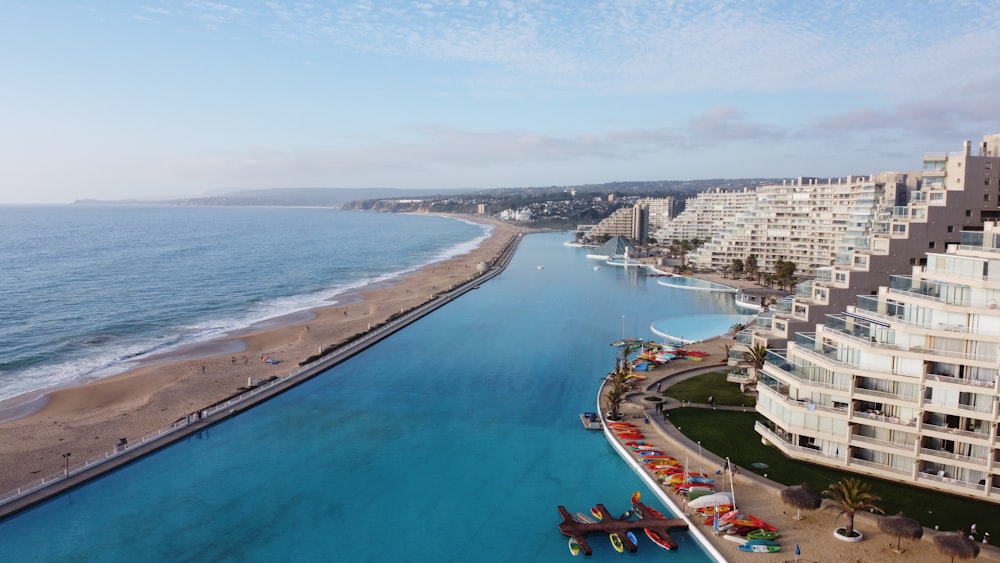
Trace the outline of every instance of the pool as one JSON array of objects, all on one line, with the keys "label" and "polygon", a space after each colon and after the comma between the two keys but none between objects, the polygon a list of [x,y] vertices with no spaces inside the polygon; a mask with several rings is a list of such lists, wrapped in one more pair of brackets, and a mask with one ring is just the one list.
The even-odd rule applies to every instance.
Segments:
[{"label": "pool", "polygon": [[664,286],[703,291],[736,292],[737,288],[718,283],[692,277],[676,275],[669,276],[671,277],[657,280],[659,284]]},{"label": "pool", "polygon": [[682,317],[678,317],[654,321],[650,326],[650,331],[658,336],[681,343],[687,343],[703,341],[729,332],[730,328],[737,323],[744,324],[754,319],[756,315],[728,314],[711,314]]}]

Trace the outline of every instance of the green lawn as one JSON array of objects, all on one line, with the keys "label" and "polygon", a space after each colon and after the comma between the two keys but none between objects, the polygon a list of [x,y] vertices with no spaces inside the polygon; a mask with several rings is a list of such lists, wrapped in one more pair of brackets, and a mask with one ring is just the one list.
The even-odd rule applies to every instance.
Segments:
[{"label": "green lawn", "polygon": [[688,401],[694,403],[707,403],[710,396],[714,397],[717,405],[740,406],[754,407],[756,401],[754,397],[748,397],[741,392],[737,384],[726,382],[726,372],[712,372],[688,379],[669,386],[662,394],[680,401]]},{"label": "green lawn", "polygon": [[[844,477],[857,475],[808,463],[788,460],[776,448],[763,445],[760,436],[753,429],[755,421],[763,419],[749,408],[753,399],[743,398],[736,384],[726,383],[724,374],[713,373],[693,378],[668,388],[664,394],[682,400],[704,403],[709,393],[713,394],[718,404],[740,405],[746,403],[749,412],[738,412],[686,407],[669,410],[670,421],[692,440],[701,442],[703,448],[721,457],[727,457],[743,471],[753,471],[785,485],[807,484],[818,491],[823,491],[830,484]],[[918,520],[926,527],[939,526],[941,530],[967,529],[975,522],[980,533],[988,531],[995,537],[1000,538],[1000,506],[873,478],[861,475],[861,479],[870,484],[873,493],[882,497],[881,505],[887,514],[902,513]],[[766,464],[767,468],[754,468],[753,463]]]}]

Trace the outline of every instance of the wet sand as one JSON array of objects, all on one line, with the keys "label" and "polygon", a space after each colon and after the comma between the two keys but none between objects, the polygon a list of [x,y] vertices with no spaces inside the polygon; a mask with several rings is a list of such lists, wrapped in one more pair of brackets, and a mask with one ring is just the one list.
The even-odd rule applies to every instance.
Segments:
[{"label": "wet sand", "polygon": [[382,282],[352,293],[338,296],[336,305],[277,319],[215,341],[191,346],[146,360],[137,368],[120,374],[36,396],[33,402],[5,411],[6,421],[0,422],[0,494],[62,471],[65,463],[64,454],[69,453],[72,464],[104,455],[113,450],[122,437],[133,443],[189,415],[238,393],[249,382],[288,375],[299,367],[299,362],[386,321],[389,317],[429,301],[433,295],[470,279],[478,263],[492,261],[521,228],[482,217],[463,217],[470,220],[493,224],[492,235],[469,253],[426,267],[388,283]]}]

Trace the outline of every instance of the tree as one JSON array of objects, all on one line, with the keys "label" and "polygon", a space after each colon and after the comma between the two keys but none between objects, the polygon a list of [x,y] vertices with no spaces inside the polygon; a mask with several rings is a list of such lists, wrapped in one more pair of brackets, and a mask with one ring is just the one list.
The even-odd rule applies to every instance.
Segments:
[{"label": "tree", "polygon": [[842,515],[847,515],[847,524],[844,528],[844,536],[851,537],[858,536],[854,529],[854,518],[856,513],[860,511],[870,511],[884,515],[884,510],[875,503],[883,500],[879,496],[872,494],[869,489],[869,485],[856,478],[849,477],[843,479],[836,483],[832,483],[821,495],[834,502],[829,508],[839,511],[838,517]]},{"label": "tree", "polygon": [[790,290],[797,280],[794,274],[796,267],[794,262],[778,259],[775,263],[775,277],[780,289],[786,289]]},{"label": "tree", "polygon": [[607,382],[607,389],[605,397],[607,411],[609,419],[616,420],[620,418],[620,407],[625,398],[629,385],[628,357],[632,352],[641,347],[641,343],[634,343],[630,342],[621,348],[621,350],[616,359],[616,365],[614,371],[608,375]]},{"label": "tree", "polygon": [[746,367],[750,368],[750,379],[749,384],[755,384],[759,378],[759,373],[766,362],[768,350],[765,345],[759,344],[755,344],[749,349],[743,352],[742,357],[743,362]]},{"label": "tree", "polygon": [[755,254],[750,254],[747,258],[744,264],[744,268],[747,276],[755,278],[758,276],[759,272],[757,257]]},{"label": "tree", "polygon": [[734,278],[739,278],[744,270],[744,262],[740,258],[735,258],[732,262],[732,270]]}]

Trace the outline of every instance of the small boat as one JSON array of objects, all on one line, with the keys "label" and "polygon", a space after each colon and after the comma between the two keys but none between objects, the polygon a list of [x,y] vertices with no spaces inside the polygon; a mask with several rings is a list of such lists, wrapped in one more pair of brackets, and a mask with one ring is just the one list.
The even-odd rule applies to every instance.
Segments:
[{"label": "small boat", "polygon": [[667,519],[662,513],[655,509],[644,504],[642,510],[646,513],[644,516],[649,516],[654,518],[663,519]]},{"label": "small boat", "polygon": [[745,538],[735,535],[726,534],[722,535],[723,539],[737,543],[742,546],[746,544],[748,540]]},{"label": "small boat", "polygon": [[580,523],[587,524],[594,524],[597,522],[592,519],[581,512],[577,512],[573,517],[573,519]]},{"label": "small boat", "polygon": [[746,537],[749,540],[774,540],[778,538],[780,534],[776,531],[771,531],[763,529],[758,529],[748,533]]},{"label": "small boat", "polygon": [[602,511],[598,508],[596,507],[592,507],[591,509],[591,513],[593,516],[598,522],[603,520],[603,515]]},{"label": "small boat", "polygon": [[578,556],[581,551],[581,547],[578,540],[572,537],[568,541],[568,546],[570,553],[574,556]]},{"label": "small boat", "polygon": [[624,550],[624,546],[620,536],[616,533],[613,532],[609,534],[609,538],[613,547],[617,552],[622,553]]},{"label": "small boat", "polygon": [[626,536],[633,545],[636,546],[638,545],[638,541],[637,538],[634,533],[630,530],[626,531]]},{"label": "small boat", "polygon": [[676,549],[676,544],[672,540],[668,540],[654,531],[648,528],[644,528],[644,531],[647,537],[657,545],[662,548],[668,550]]},{"label": "small boat", "polygon": [[739,550],[747,552],[760,553],[769,553],[778,552],[781,550],[781,546],[776,542],[765,540],[749,540],[745,544],[737,546]]}]

